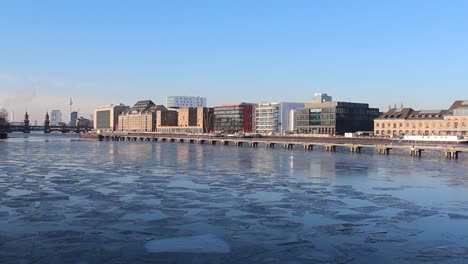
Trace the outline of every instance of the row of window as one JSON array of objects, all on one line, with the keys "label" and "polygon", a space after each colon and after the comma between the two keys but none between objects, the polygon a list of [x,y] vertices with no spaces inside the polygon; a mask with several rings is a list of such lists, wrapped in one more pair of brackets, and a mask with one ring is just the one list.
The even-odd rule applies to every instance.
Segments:
[{"label": "row of window", "polygon": [[[415,122],[406,122],[406,126],[407,128],[411,127],[414,128],[418,125],[419,128],[426,127],[424,128],[429,128],[431,123],[433,128],[437,127],[437,123],[435,122],[430,122],[432,123],[426,122],[424,123],[424,127],[422,122],[417,123]],[[376,128],[386,128],[386,126],[389,128],[394,127],[392,128],[397,128],[397,126],[400,128],[404,127],[403,123],[401,122],[399,123],[388,123],[389,124],[383,123],[375,123]],[[459,128],[460,124],[459,122],[453,122],[453,127],[455,128]],[[440,128],[444,128],[444,122],[439,122],[438,124]],[[467,128],[467,123],[465,122],[461,122],[461,127],[465,128],[466,126]],[[452,124],[451,122],[446,122],[446,127],[450,128]]]},{"label": "row of window", "polygon": [[414,130],[410,131],[406,130],[405,131],[399,130],[400,131],[394,130],[376,130],[375,133],[377,135],[391,135],[395,136],[410,135],[431,136],[429,135],[436,136],[441,136],[460,135],[464,136],[467,135],[468,131],[438,131],[418,130]]}]

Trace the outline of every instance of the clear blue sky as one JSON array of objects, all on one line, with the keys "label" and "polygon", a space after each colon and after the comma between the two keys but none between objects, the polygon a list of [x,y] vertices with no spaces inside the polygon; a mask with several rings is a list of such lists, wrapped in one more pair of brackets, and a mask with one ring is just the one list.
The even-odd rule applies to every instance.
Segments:
[{"label": "clear blue sky", "polygon": [[195,95],[206,96],[210,105],[243,101],[252,102],[281,101],[309,101],[313,92],[326,92],[338,100],[370,103],[374,107],[386,108],[390,104],[403,104],[415,108],[447,108],[454,99],[468,99],[468,1],[416,1],[359,1],[335,0],[277,1],[268,0],[158,1],[77,1],[65,0],[0,1],[0,103],[18,112],[27,107],[41,118],[46,109],[67,109],[68,96],[75,97],[75,107],[86,113],[99,104],[122,102],[132,105],[136,100],[148,98],[162,104],[167,95]]}]

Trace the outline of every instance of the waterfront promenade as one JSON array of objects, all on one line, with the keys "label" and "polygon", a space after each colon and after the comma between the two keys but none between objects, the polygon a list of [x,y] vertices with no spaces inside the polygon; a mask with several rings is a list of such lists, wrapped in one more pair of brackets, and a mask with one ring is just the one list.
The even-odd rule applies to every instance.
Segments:
[{"label": "waterfront promenade", "polygon": [[153,141],[191,143],[217,145],[227,145],[256,147],[263,146],[267,148],[273,148],[278,147],[287,149],[300,148],[311,151],[315,148],[319,148],[330,152],[334,152],[340,148],[346,149],[353,153],[359,153],[364,149],[368,148],[373,149],[378,153],[384,155],[389,155],[392,150],[400,150],[406,152],[411,156],[421,157],[424,151],[433,151],[442,152],[444,157],[448,159],[459,159],[459,153],[468,152],[468,146],[459,144],[405,144],[377,138],[366,138],[326,137],[322,138],[306,137],[278,137],[256,138],[224,137],[216,137],[204,135],[178,135],[150,133],[132,133],[110,132],[108,133],[101,133],[96,136],[100,141]]}]

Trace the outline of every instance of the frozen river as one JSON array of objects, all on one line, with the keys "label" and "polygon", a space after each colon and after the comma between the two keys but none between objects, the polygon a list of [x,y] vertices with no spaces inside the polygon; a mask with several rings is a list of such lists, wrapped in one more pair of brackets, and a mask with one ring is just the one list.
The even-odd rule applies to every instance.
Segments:
[{"label": "frozen river", "polygon": [[464,263],[468,261],[468,157],[461,156],[459,160],[444,160],[441,153],[415,158],[402,154],[383,156],[370,152],[355,154],[344,152],[329,153],[320,151],[293,150],[151,142],[108,142],[80,141],[74,135],[31,135],[25,139],[22,134],[6,140],[0,140],[0,263],[376,263]]}]

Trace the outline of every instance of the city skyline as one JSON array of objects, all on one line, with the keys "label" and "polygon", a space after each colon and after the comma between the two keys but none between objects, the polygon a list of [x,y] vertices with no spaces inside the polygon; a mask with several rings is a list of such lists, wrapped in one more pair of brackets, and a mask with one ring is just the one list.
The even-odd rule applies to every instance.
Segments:
[{"label": "city skyline", "polygon": [[170,95],[205,96],[210,106],[241,102],[309,102],[313,93],[322,92],[333,96],[334,100],[368,103],[384,112],[389,105],[400,104],[417,109],[439,109],[447,107],[453,100],[466,98],[468,60],[468,37],[464,32],[468,24],[468,3],[464,1],[394,1],[390,2],[356,1],[345,3],[325,1],[254,1],[223,2],[219,1],[188,2],[184,1],[158,2],[91,1],[69,2],[47,1],[20,1],[3,4],[0,14],[0,33],[5,41],[0,42],[1,63],[0,68],[0,106],[15,112],[15,119],[22,117],[27,108],[31,119],[41,123],[47,110],[60,109],[64,115],[64,121],[69,119],[69,96],[74,98],[73,110],[79,110],[86,118],[98,106],[121,102],[129,105],[138,100],[150,99],[159,104],[164,104],[165,97]]}]

